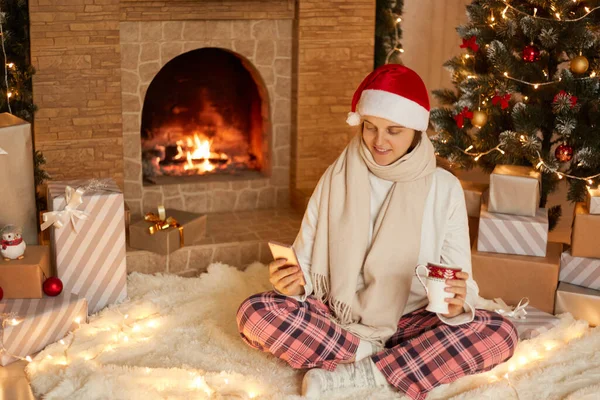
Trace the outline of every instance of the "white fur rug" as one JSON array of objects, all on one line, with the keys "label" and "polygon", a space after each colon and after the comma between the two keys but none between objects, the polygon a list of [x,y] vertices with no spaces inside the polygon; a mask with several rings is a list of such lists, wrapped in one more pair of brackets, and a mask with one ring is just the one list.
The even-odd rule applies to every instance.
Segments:
[{"label": "white fur rug", "polygon": [[[63,341],[49,346],[30,363],[26,370],[36,396],[49,400],[54,399],[90,400],[99,399],[251,399],[298,399],[302,372],[295,371],[276,358],[247,347],[238,336],[235,314],[240,303],[251,294],[270,289],[266,267],[256,263],[243,272],[223,264],[212,264],[207,273],[197,278],[132,274],[129,278],[130,301],[102,312]],[[598,399],[600,391],[600,328],[588,329],[586,323],[574,321],[568,314],[563,316],[559,326],[535,339],[520,343],[514,357],[508,362],[487,373],[466,377],[452,384],[436,388],[427,399]],[[386,389],[367,392],[350,391],[327,394],[326,399],[381,399],[402,398],[396,393]]]}]

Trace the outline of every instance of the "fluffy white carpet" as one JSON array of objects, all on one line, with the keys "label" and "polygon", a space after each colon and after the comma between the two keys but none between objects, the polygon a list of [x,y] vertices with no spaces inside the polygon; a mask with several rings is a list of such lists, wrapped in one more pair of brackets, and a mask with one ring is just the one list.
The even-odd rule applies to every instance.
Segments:
[{"label": "fluffy white carpet", "polygon": [[[254,264],[243,272],[223,264],[212,264],[207,273],[197,278],[182,278],[171,276],[132,274],[129,279],[130,301],[102,312],[63,341],[49,346],[30,363],[26,371],[36,395],[45,399],[129,399],[153,400],[158,399],[298,399],[302,372],[294,370],[275,358],[247,347],[239,337],[235,321],[235,314],[240,303],[251,294],[269,289],[267,270],[262,264]],[[600,328],[588,329],[586,323],[574,321],[568,314],[563,316],[560,325],[536,339],[520,343],[513,359],[490,372],[464,378],[452,384],[436,388],[428,399],[598,399],[600,388]],[[386,388],[373,392],[342,392],[327,394],[327,399],[379,399],[402,398]]]}]

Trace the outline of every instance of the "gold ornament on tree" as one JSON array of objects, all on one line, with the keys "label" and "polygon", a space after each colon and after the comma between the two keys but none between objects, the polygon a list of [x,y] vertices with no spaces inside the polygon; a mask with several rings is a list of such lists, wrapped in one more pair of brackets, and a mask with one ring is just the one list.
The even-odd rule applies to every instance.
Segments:
[{"label": "gold ornament on tree", "polygon": [[585,56],[579,55],[571,60],[570,66],[570,70],[575,73],[579,74],[583,74],[584,73],[588,70],[589,66],[589,62],[587,58]]},{"label": "gold ornament on tree", "polygon": [[479,110],[477,110],[473,112],[473,116],[471,120],[472,124],[477,127],[480,128],[484,126],[487,122],[488,117],[485,111]]}]

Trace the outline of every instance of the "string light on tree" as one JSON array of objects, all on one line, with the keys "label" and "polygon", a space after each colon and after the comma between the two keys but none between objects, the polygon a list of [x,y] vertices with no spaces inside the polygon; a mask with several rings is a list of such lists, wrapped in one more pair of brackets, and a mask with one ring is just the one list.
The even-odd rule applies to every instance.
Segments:
[{"label": "string light on tree", "polygon": [[388,64],[392,55],[396,53],[400,53],[400,54],[404,53],[404,48],[403,50],[400,46],[399,31],[399,25],[402,21],[401,17],[397,17],[395,20],[394,29],[394,42],[392,46],[392,48],[388,53],[385,60],[385,64]]}]

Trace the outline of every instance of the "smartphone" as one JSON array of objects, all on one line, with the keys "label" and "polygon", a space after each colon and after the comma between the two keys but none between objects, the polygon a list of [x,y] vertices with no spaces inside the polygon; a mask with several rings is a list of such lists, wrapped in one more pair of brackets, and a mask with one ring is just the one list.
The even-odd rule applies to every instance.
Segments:
[{"label": "smartphone", "polygon": [[288,245],[272,241],[269,241],[268,244],[271,252],[275,260],[282,258],[286,259],[287,261],[286,265],[293,265],[300,266],[299,262],[296,255],[295,251],[292,246],[293,245]]}]

